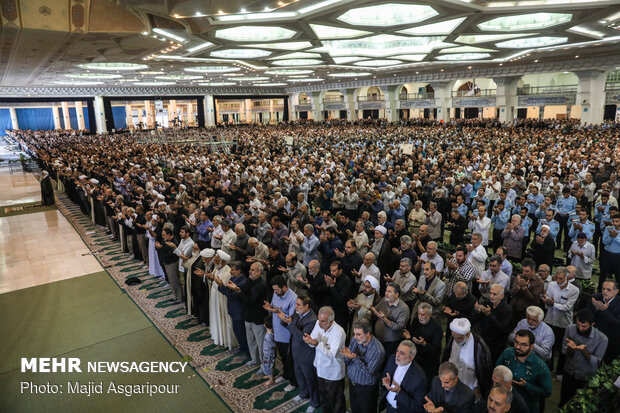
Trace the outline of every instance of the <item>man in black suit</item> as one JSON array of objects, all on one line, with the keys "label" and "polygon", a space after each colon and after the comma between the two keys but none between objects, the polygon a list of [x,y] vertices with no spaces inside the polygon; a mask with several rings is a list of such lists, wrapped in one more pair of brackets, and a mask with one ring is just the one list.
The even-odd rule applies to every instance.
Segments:
[{"label": "man in black suit", "polygon": [[425,399],[427,404],[423,405],[427,412],[464,413],[473,413],[475,398],[473,391],[458,378],[458,370],[455,364],[449,362],[445,362],[440,365],[437,376],[432,379],[430,389]]},{"label": "man in black suit", "polygon": [[294,366],[295,374],[299,387],[299,394],[292,400],[301,401],[310,400],[310,406],[316,410],[320,404],[317,383],[317,374],[316,369],[313,364],[315,357],[315,348],[307,345],[303,340],[304,334],[310,335],[316,324],[317,318],[316,313],[310,308],[311,300],[309,297],[301,295],[296,298],[295,313],[288,317],[283,312],[279,312],[278,316],[291,334],[291,349],[293,358],[295,361]]},{"label": "man in black suit", "polygon": [[593,296],[589,305],[589,309],[594,313],[596,326],[599,330],[608,337],[608,346],[603,360],[609,364],[615,359],[620,356],[620,301],[617,297],[619,289],[617,283],[611,280],[607,280],[602,285],[602,292]]},{"label": "man in black suit", "polygon": [[384,388],[382,391],[381,404],[387,404],[387,413],[420,413],[424,412],[424,398],[428,385],[424,371],[414,360],[417,350],[415,344],[411,341],[405,340],[400,343],[395,354],[389,357],[388,361],[383,373],[382,383]]},{"label": "man in black suit", "polygon": [[412,340],[417,345],[418,351],[418,362],[426,374],[428,380],[432,379],[435,375],[439,366],[443,333],[442,327],[432,317],[433,307],[427,303],[422,303],[417,310],[417,318],[413,320],[407,329],[403,331],[403,338]]}]

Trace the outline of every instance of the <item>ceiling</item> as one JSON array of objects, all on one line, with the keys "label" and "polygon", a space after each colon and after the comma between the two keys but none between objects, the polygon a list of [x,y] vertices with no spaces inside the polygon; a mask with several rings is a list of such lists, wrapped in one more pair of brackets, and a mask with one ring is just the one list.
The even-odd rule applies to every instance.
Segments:
[{"label": "ceiling", "polygon": [[431,1],[309,0],[261,1],[253,0],[116,0],[0,0],[0,86],[160,86],[221,86],[262,88],[312,86],[356,79],[365,79],[444,70],[544,62],[601,56],[620,55],[620,1],[570,0],[437,0]]}]

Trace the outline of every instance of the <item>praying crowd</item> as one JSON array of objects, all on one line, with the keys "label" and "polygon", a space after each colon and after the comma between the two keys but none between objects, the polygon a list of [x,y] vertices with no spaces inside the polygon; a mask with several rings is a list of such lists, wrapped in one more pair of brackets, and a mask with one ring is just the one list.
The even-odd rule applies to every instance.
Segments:
[{"label": "praying crowd", "polygon": [[[559,406],[566,404],[604,364],[620,357],[620,214],[617,207],[620,188],[620,128],[615,124],[584,126],[573,122],[517,120],[509,125],[471,121],[441,124],[430,121],[402,123],[368,122],[332,122],[229,128],[225,132],[236,137],[235,146],[222,152],[184,141],[185,131],[170,131],[170,139],[162,143],[141,141],[141,132],[83,136],[54,132],[11,131],[24,150],[34,155],[62,191],[138,261],[171,286],[173,299],[208,327],[214,343],[245,355],[268,386],[288,380],[286,391],[300,390],[295,401],[309,401],[308,413],[322,406],[324,412],[440,412],[543,412],[552,391],[552,371],[560,382]],[[282,367],[276,375],[275,363],[278,356]]]}]

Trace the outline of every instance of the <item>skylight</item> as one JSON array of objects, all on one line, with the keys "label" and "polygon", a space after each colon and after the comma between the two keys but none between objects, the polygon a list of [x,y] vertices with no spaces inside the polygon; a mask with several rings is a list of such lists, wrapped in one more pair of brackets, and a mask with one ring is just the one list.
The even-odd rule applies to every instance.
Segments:
[{"label": "skylight", "polygon": [[243,59],[248,59],[259,58],[268,56],[272,53],[264,50],[256,49],[224,49],[211,52],[210,55],[214,57],[226,58]]},{"label": "skylight", "polygon": [[359,66],[379,67],[382,66],[390,66],[403,63],[402,61],[398,60],[381,59],[378,59],[374,60],[367,60],[354,63],[354,65]]},{"label": "skylight", "polygon": [[449,61],[462,61],[477,60],[487,58],[491,56],[489,53],[460,53],[458,54],[446,54],[440,55],[435,57],[436,60]]},{"label": "skylight", "polygon": [[526,14],[498,17],[477,25],[481,30],[490,31],[504,31],[527,30],[534,30],[547,28],[568,22],[572,20],[572,14],[566,13],[549,13],[542,12]]},{"label": "skylight", "polygon": [[567,37],[548,37],[545,36],[541,37],[536,37],[519,39],[515,39],[495,44],[497,47],[504,48],[528,48],[548,46],[564,43],[568,40]]},{"label": "skylight", "polygon": [[295,31],[276,26],[238,26],[225,29],[221,29],[216,31],[215,37],[228,40],[242,42],[271,41],[287,39],[293,37],[296,33]]},{"label": "skylight", "polygon": [[266,74],[281,75],[304,75],[313,73],[313,70],[299,69],[273,69],[265,72]]},{"label": "skylight", "polygon": [[354,25],[371,26],[391,26],[415,23],[423,21],[435,16],[438,14],[432,7],[425,5],[404,4],[396,3],[388,3],[377,5],[352,9],[339,16],[338,20]]},{"label": "skylight", "polygon": [[283,60],[279,60],[272,62],[273,65],[282,66],[295,66],[316,65],[324,63],[320,60],[316,59],[285,59]]},{"label": "skylight", "polygon": [[88,63],[77,65],[80,67],[87,69],[97,70],[112,71],[129,71],[149,69],[149,66],[143,64],[127,63],[117,62],[119,63],[105,62],[100,63]]},{"label": "skylight", "polygon": [[527,36],[532,34],[522,33],[517,34],[500,34],[478,35],[463,35],[458,37],[455,41],[460,43],[473,44],[491,42],[499,40],[509,39],[517,37]]},{"label": "skylight", "polygon": [[323,47],[312,50],[327,52],[332,56],[354,56],[381,57],[399,54],[411,54],[428,53],[436,48],[448,46],[449,44],[442,41],[446,38],[442,36],[418,37],[411,37],[383,34],[354,40],[344,40],[322,41]]},{"label": "skylight", "polygon": [[297,50],[312,47],[312,43],[305,41],[300,41],[298,42],[289,42],[273,43],[253,44],[243,45],[244,47],[261,48],[273,49],[282,50]]},{"label": "skylight", "polygon": [[465,17],[454,19],[412,28],[403,30],[399,30],[399,33],[402,33],[414,35],[448,35],[465,20]]},{"label": "skylight", "polygon": [[327,39],[344,39],[356,37],[369,34],[371,32],[366,31],[323,25],[314,24],[310,24],[310,26],[315,33],[318,38],[322,40]]},{"label": "skylight", "polygon": [[373,73],[367,72],[342,72],[338,73],[332,73],[328,74],[329,77],[342,78],[346,78],[359,77],[371,75]]},{"label": "skylight", "polygon": [[69,73],[71,74],[66,74],[65,76],[73,78],[86,79],[115,79],[122,78],[122,75],[118,74],[104,73]]},{"label": "skylight", "polygon": [[197,66],[193,67],[184,68],[184,71],[190,72],[203,73],[223,73],[240,71],[242,69],[238,67],[226,66]]}]

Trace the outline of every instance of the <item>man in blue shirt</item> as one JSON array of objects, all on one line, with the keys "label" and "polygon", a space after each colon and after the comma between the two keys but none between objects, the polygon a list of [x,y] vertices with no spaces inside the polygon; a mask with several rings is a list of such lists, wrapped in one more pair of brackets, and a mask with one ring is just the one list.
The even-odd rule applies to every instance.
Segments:
[{"label": "man in blue shirt", "polygon": [[562,237],[564,238],[564,251],[569,251],[571,244],[569,237],[568,220],[570,215],[575,213],[577,202],[576,198],[571,195],[570,187],[566,186],[562,190],[562,195],[556,202],[557,211],[556,218],[560,225],[560,236],[558,239],[558,245],[560,245]]},{"label": "man in blue shirt", "polygon": [[503,239],[501,235],[502,231],[506,228],[507,223],[511,220],[510,209],[505,208],[505,201],[499,199],[495,204],[493,208],[493,212],[491,218],[491,222],[493,225],[493,242],[492,247],[494,250],[503,244]]},{"label": "man in blue shirt", "polygon": [[264,302],[264,309],[272,313],[273,321],[273,330],[277,349],[282,361],[283,367],[283,379],[289,380],[290,384],[283,391],[292,391],[297,387],[297,383],[294,371],[294,364],[292,354],[290,347],[290,332],[280,321],[278,314],[283,311],[287,318],[292,316],[295,311],[295,307],[297,296],[293,291],[288,288],[286,279],[281,275],[277,275],[270,281],[274,292],[271,303]]},{"label": "man in blue shirt", "polygon": [[587,211],[584,209],[579,212],[579,217],[577,221],[573,221],[570,223],[569,234],[570,239],[571,237],[571,242],[575,242],[577,240],[577,236],[580,232],[584,232],[587,236],[588,241],[592,242],[595,230],[595,224],[588,220],[588,216]]},{"label": "man in blue shirt", "polygon": [[385,351],[381,343],[372,333],[372,326],[368,320],[361,319],[353,323],[353,337],[348,348],[344,346],[340,353],[344,357],[344,361],[347,366],[347,374],[350,380],[349,393],[352,412],[369,413],[376,413],[379,387],[378,386],[378,380],[385,358]]},{"label": "man in blue shirt", "polygon": [[615,215],[612,219],[612,226],[606,227],[603,233],[603,242],[605,251],[605,255],[607,274],[600,274],[603,281],[608,273],[609,274],[613,274],[617,283],[620,283],[620,215]]},{"label": "man in blue shirt", "polygon": [[206,212],[202,211],[200,215],[201,222],[196,226],[196,231],[199,235],[197,243],[201,249],[210,247],[210,245],[213,229],[214,231],[214,226]]}]

